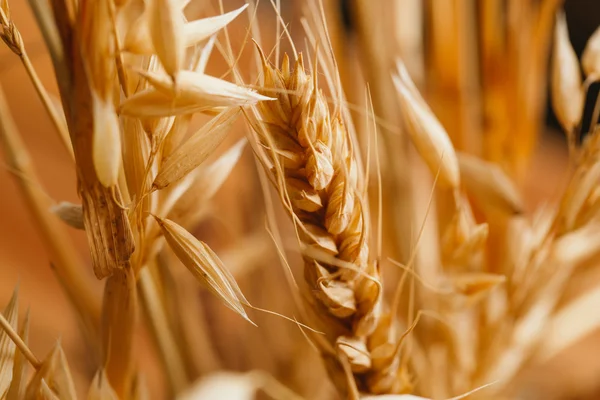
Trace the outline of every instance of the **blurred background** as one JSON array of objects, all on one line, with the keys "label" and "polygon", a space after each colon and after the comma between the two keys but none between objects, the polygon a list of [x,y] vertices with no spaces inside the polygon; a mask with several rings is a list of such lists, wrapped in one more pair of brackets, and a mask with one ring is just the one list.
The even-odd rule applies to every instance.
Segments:
[{"label": "blurred background", "polygon": [[[510,17],[501,12],[502,4],[511,0],[375,0],[371,1],[326,0],[324,4],[343,80],[348,81],[359,75],[370,82],[392,68],[394,59],[374,60],[379,55],[401,54],[409,69],[458,147],[486,153],[492,144],[475,143],[473,132],[486,127],[486,118],[498,118],[498,114],[486,113],[487,100],[472,92],[485,85],[500,85],[515,77],[502,69],[524,68],[538,62],[527,82],[538,79],[538,97],[521,99],[516,91],[512,100],[529,116],[518,120],[530,124],[522,128],[507,110],[505,125],[506,135],[523,135],[523,141],[506,151],[524,152],[523,163],[512,166],[525,193],[529,207],[556,200],[566,173],[567,153],[566,142],[549,106],[548,95],[547,54],[519,53],[500,63],[502,55],[478,47],[488,36],[474,14],[467,20],[459,19],[470,13],[492,12],[488,18],[501,24]],[[68,303],[50,268],[47,256],[22,201],[10,171],[0,156],[0,304],[6,304],[15,286],[19,287],[21,307],[31,309],[31,349],[40,356],[46,354],[57,339],[62,341],[81,393],[95,371]],[[251,153],[247,150],[232,176],[210,206],[210,216],[197,229],[198,236],[207,241],[239,274],[242,288],[251,302],[260,307],[286,311],[286,301],[275,304],[268,299],[288,297],[282,269],[264,230],[264,213],[252,206],[262,201]],[[194,329],[211,344],[196,351],[203,356],[193,368],[200,372],[221,368],[243,370],[258,368],[270,371],[291,387],[300,387],[299,381],[323,374],[317,357],[307,357],[303,365],[289,363],[306,348],[295,344],[304,340],[298,330],[286,323],[263,315],[252,315],[259,325],[274,328],[257,330],[230,320],[237,318],[217,306],[211,307],[212,300],[192,282],[184,286],[200,301],[187,311],[192,323],[205,321]],[[0,82],[45,190],[54,201],[78,202],[73,165],[53,131],[52,126],[18,58],[2,45],[0,49]],[[545,365],[529,372],[526,378],[545,399],[600,399],[600,336],[599,332],[588,337]],[[56,93],[51,63],[32,15],[25,1],[9,0],[14,20],[21,32],[34,65],[49,92]],[[596,0],[567,0],[564,4],[573,47],[580,56],[587,40],[600,23],[600,2]],[[141,360],[139,364],[152,388],[153,398],[163,398],[166,394],[149,335],[141,328],[136,345]],[[303,5],[301,0],[282,0],[282,14],[298,44],[303,42],[299,18]],[[274,45],[275,15],[267,1],[259,7],[258,19],[265,43]],[[94,282],[84,233],[69,229],[87,265],[82,265]],[[303,394],[308,398],[325,398],[332,393],[327,383],[314,377],[318,385]],[[191,15],[214,15],[217,10],[199,0],[193,0],[187,11]],[[347,84],[349,101],[361,105],[364,85]],[[229,31],[238,47],[245,34],[245,21],[237,21]],[[588,96],[584,126],[598,96],[598,85],[593,85]],[[214,56],[210,67],[219,74],[227,68],[222,58]],[[512,32],[512,39],[527,44],[528,31]],[[228,0],[224,2],[225,11],[240,7],[241,2]],[[232,135],[231,142],[243,135],[245,127],[242,123]],[[185,270],[174,268],[174,279],[186,279]],[[485,63],[498,63],[495,69],[478,68]],[[101,296],[102,282],[95,282],[96,295]],[[524,3],[543,3],[539,0],[512,0]],[[483,118],[472,118],[472,113],[483,113]],[[478,104],[484,104],[484,110],[474,110]],[[250,342],[253,346],[240,346],[239,342]],[[386,99],[373,99],[385,105]],[[502,159],[501,153],[490,158]]]}]

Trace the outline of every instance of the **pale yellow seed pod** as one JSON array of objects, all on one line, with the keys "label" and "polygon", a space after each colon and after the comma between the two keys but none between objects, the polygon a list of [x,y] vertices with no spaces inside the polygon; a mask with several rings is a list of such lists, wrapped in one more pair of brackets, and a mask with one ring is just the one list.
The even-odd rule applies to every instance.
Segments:
[{"label": "pale yellow seed pod", "polygon": [[554,44],[552,60],[551,91],[551,98],[554,111],[562,127],[567,134],[571,134],[579,123],[582,116],[584,104],[584,95],[580,70],[579,62],[570,42],[566,20],[564,14],[557,15],[554,37]]},{"label": "pale yellow seed pod", "polygon": [[117,184],[122,157],[121,152],[121,142],[119,121],[114,107],[110,101],[103,101],[97,95],[92,95],[94,125],[93,126],[93,144],[92,152],[94,167],[98,178],[101,184],[106,187],[111,187]]},{"label": "pale yellow seed pod", "polygon": [[160,61],[168,75],[174,79],[176,75],[182,68],[185,52],[185,45],[184,22],[182,11],[175,0],[149,0],[149,29],[154,49]]},{"label": "pale yellow seed pod", "polygon": [[322,143],[318,141],[314,147],[314,151],[308,148],[309,154],[306,165],[306,173],[308,181],[314,189],[321,190],[327,187],[330,183],[333,177],[334,173],[332,162],[332,155],[330,149]]},{"label": "pale yellow seed pod", "polygon": [[600,27],[596,29],[596,30],[589,39],[583,52],[582,57],[581,63],[585,74],[589,77],[593,77],[594,81],[600,79]]}]

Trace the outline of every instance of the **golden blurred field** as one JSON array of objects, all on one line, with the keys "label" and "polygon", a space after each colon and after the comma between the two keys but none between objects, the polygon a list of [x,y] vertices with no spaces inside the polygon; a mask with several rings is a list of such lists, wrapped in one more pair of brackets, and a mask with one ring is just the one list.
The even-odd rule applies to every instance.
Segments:
[{"label": "golden blurred field", "polygon": [[[15,183],[14,173],[1,156],[0,185],[3,189],[0,204],[0,305],[8,302],[14,287],[18,286],[21,312],[28,308],[31,313],[30,348],[42,358],[59,338],[67,356],[79,396],[83,397],[96,370],[96,364],[85,344],[72,309],[52,271],[46,251]],[[332,386],[315,377],[325,374],[316,354],[311,353],[300,331],[290,323],[255,311],[248,311],[260,328],[247,326],[199,287],[172,256],[172,279],[180,285],[181,294],[199,302],[182,311],[194,326],[194,316],[198,316],[199,325],[189,329],[210,340],[189,351],[199,357],[196,364],[189,367],[190,375],[199,375],[218,369],[245,370],[258,369],[267,371],[307,398],[331,398]],[[245,295],[256,306],[292,315],[293,303],[277,253],[265,230],[266,218],[255,161],[248,147],[231,176],[210,204],[209,215],[192,233],[206,241],[225,261],[229,261]],[[45,191],[53,201],[79,202],[73,163],[62,146],[40,101],[17,57],[5,46],[0,46],[0,83]],[[594,332],[544,365],[526,371],[521,378],[534,393],[532,399],[595,399],[600,391],[600,332]],[[556,205],[568,175],[568,154],[565,140],[556,128],[542,123],[540,135],[521,183],[527,211],[544,204]],[[9,1],[13,20],[20,30],[33,63],[49,93],[58,96],[50,58],[26,1]],[[149,329],[138,324],[134,341],[136,364],[150,386],[151,399],[167,398],[166,382]],[[338,56],[345,64],[341,79],[352,79],[355,73],[361,76],[356,38],[350,35],[345,37],[340,26],[337,1],[324,1],[331,23],[331,32]],[[455,117],[452,106],[462,94],[445,86],[443,73],[452,74],[451,69],[438,68],[435,72],[426,71],[423,81],[431,78],[425,97],[445,125],[452,125]],[[85,235],[68,227],[69,233],[85,263],[81,268],[95,296],[101,296],[103,283],[94,277]],[[273,11],[265,1],[257,16],[267,49],[273,44],[276,21]],[[301,44],[302,32],[299,19],[302,1],[282,1],[284,20],[290,20],[292,35]],[[597,286],[600,273],[592,271],[572,283],[569,290],[576,294],[585,287]],[[247,131],[248,127],[239,120],[231,135],[217,151],[219,155]],[[245,20],[234,25],[229,31],[236,48],[246,35]],[[213,56],[208,70],[219,76],[228,68],[221,56]],[[350,101],[362,101],[364,88],[359,82],[348,95]],[[254,65],[253,50],[249,44],[238,65]],[[302,276],[298,254],[292,249],[291,256],[298,279]],[[198,6],[199,14],[215,15],[217,8]],[[225,1],[224,8],[230,10],[240,6],[241,2]],[[371,7],[385,9],[385,0],[371,2]],[[430,0],[449,3],[472,4],[465,0]],[[280,219],[284,220],[284,210],[278,205],[274,208]],[[194,118],[193,126],[202,126],[203,118]],[[303,387],[304,381],[315,382],[315,387]],[[291,228],[284,224],[283,231],[289,235]]]}]

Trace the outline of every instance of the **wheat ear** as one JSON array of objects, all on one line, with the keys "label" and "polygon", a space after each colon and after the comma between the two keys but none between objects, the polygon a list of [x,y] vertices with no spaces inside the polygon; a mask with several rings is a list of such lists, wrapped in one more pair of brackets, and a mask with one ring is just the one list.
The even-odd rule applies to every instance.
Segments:
[{"label": "wheat ear", "polygon": [[[316,79],[307,74],[301,54],[291,71],[288,56],[284,56],[281,68],[276,69],[269,65],[261,51],[263,70],[262,93],[278,100],[257,105],[259,120],[255,126],[262,148],[266,149],[263,164],[271,173],[272,181],[276,187],[296,226],[304,261],[304,274],[312,295],[309,299],[324,327],[333,357],[325,357],[332,380],[347,394],[352,392],[352,387],[343,387],[347,382],[356,383],[355,389],[375,393],[391,393],[406,390],[406,379],[398,379],[399,372],[397,347],[378,334],[385,328],[382,305],[382,289],[379,265],[369,257],[369,214],[361,184],[360,167],[354,154],[346,120],[339,109],[331,112],[322,91],[318,88]],[[355,379],[348,379],[350,370]]]}]

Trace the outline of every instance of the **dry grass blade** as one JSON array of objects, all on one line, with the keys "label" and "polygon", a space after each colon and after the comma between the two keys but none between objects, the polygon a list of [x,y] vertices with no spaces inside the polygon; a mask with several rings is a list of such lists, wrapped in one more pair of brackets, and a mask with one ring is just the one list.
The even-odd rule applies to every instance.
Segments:
[{"label": "dry grass blade", "polygon": [[[12,374],[11,384],[6,395],[6,400],[17,400],[23,398],[26,385],[28,362],[27,356],[19,349],[16,349]],[[23,344],[27,345],[29,334],[29,312],[27,312],[19,331],[19,337],[23,340]]]},{"label": "dry grass blade", "polygon": [[220,114],[195,133],[174,152],[166,159],[154,181],[153,186],[158,189],[162,189],[179,180],[196,168],[209,156],[224,139],[229,131],[229,129],[239,114],[239,109],[231,109]]},{"label": "dry grass blade", "polygon": [[[5,329],[0,330],[0,396],[4,395],[10,387],[13,376],[12,377],[14,367],[16,346]],[[18,323],[18,290],[15,291],[3,313],[4,317],[7,322],[11,326],[13,331],[17,329]]]},{"label": "dry grass blade", "polygon": [[397,91],[400,104],[401,112],[407,125],[407,131],[419,153],[426,163],[432,174],[436,175],[439,169],[439,181],[442,185],[457,188],[460,183],[460,176],[457,158],[452,144],[444,128],[427,105],[419,93],[402,63],[398,63],[398,74],[392,77]]},{"label": "dry grass blade", "polygon": [[69,368],[63,351],[59,343],[57,343],[43,362],[30,381],[25,392],[25,400],[36,400],[45,394],[50,394],[61,400],[76,400],[75,389]]},{"label": "dry grass blade", "polygon": [[137,299],[135,278],[131,266],[117,271],[107,279],[104,292],[104,299],[102,320],[103,325],[102,337],[103,341],[103,361],[110,384],[120,398],[126,398],[126,394],[130,392],[133,375],[133,360],[132,356],[133,338],[137,315]]},{"label": "dry grass blade", "polygon": [[565,132],[571,137],[579,123],[582,116],[584,104],[584,94],[579,63],[576,55],[571,45],[565,15],[562,13],[557,15],[555,30],[553,54],[552,59],[551,93],[552,105],[558,119]]},{"label": "dry grass blade", "polygon": [[82,230],[84,229],[83,216],[82,206],[80,205],[64,201],[52,207],[51,206],[51,211],[55,214],[64,222],[68,225],[76,229]]},{"label": "dry grass blade", "polygon": [[217,297],[222,300],[225,305],[240,315],[245,319],[252,323],[244,310],[243,305],[248,303],[238,286],[235,280],[214,252],[204,243],[197,239],[185,229],[170,220],[155,217],[169,246],[178,258],[199,281]]},{"label": "dry grass blade", "polygon": [[502,170],[497,164],[490,163],[473,156],[461,153],[458,158],[462,180],[467,192],[476,199],[480,207],[498,211],[504,214],[511,215],[523,213],[524,209],[523,201],[515,185],[512,181]]},{"label": "dry grass blade", "polygon": [[118,400],[119,398],[115,392],[112,388],[104,370],[99,370],[94,377],[92,381],[88,392],[87,399],[90,400]]}]

